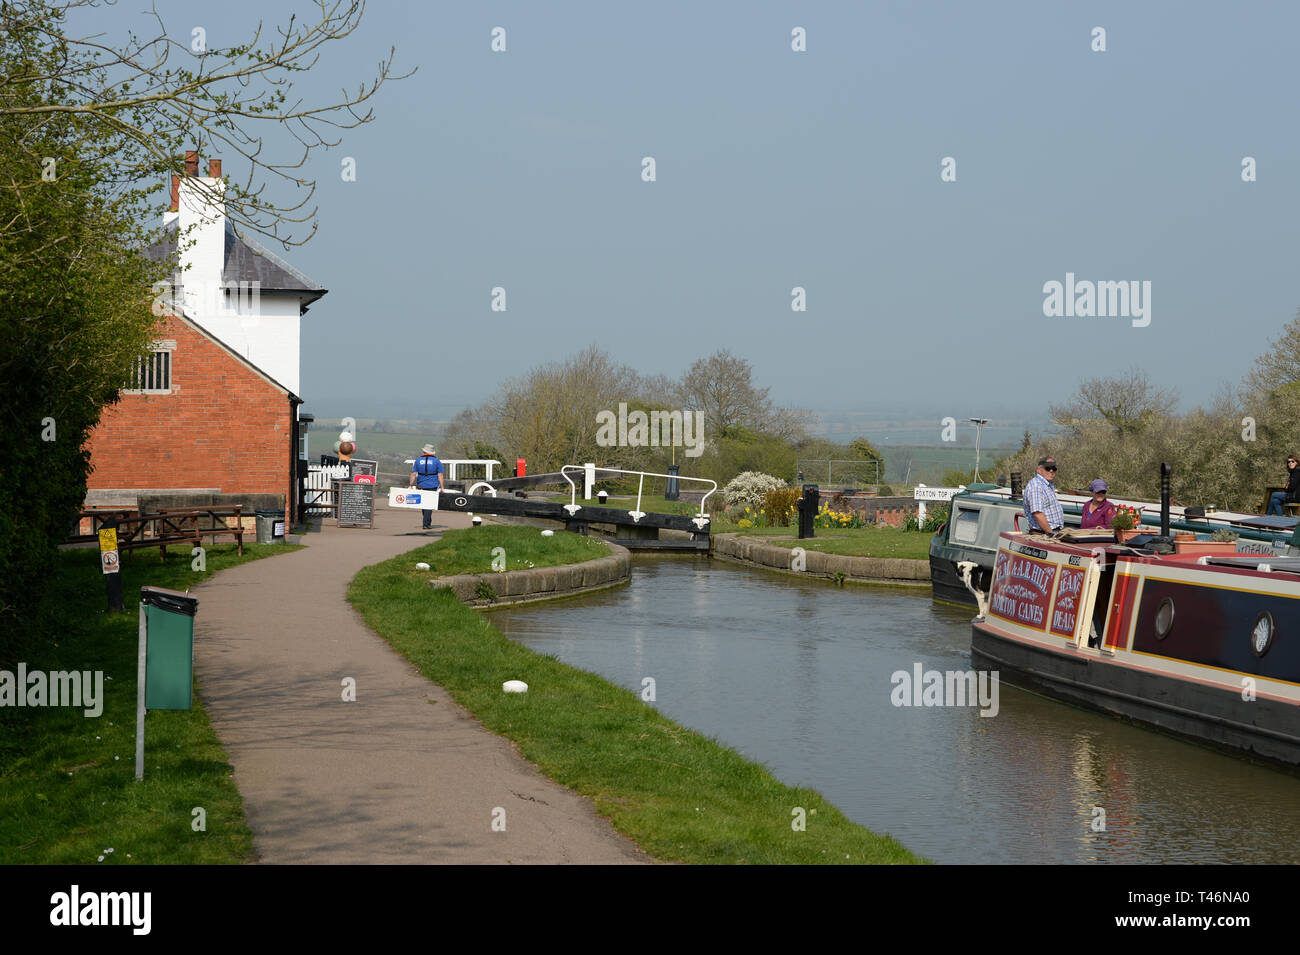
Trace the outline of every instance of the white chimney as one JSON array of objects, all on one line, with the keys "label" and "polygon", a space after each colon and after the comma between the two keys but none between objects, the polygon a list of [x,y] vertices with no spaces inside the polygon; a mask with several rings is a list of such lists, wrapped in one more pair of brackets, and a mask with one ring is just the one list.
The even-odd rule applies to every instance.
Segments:
[{"label": "white chimney", "polygon": [[[197,151],[186,151],[184,176],[173,176],[171,207],[164,217],[164,225],[176,224],[185,312],[207,332],[296,395],[300,386],[300,326],[305,294],[313,301],[325,291],[302,292],[278,287],[263,289],[259,272],[272,275],[280,272],[280,261],[247,237],[235,238],[231,274],[223,284],[226,261],[226,215],[221,160],[209,160],[207,177],[198,176],[199,157]],[[273,256],[267,260],[249,259],[261,255]],[[290,281],[289,275],[272,280]]]},{"label": "white chimney", "polygon": [[190,150],[186,155],[186,176],[180,179],[177,195],[181,276],[187,310],[197,316],[210,316],[222,309],[222,273],[225,261],[225,226],[224,181],[221,177],[221,160],[210,160],[208,177],[198,177],[198,153]]}]

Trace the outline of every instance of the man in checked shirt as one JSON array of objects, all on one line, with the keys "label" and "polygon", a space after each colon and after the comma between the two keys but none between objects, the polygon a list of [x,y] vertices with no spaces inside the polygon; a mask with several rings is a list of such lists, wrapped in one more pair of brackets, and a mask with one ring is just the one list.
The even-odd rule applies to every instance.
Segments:
[{"label": "man in checked shirt", "polygon": [[1057,463],[1053,457],[1045,457],[1040,459],[1035,477],[1030,480],[1023,490],[1023,511],[1027,521],[1026,531],[1048,533],[1062,529],[1064,525],[1064,517],[1062,508],[1057,498],[1053,483],[1057,472]]}]

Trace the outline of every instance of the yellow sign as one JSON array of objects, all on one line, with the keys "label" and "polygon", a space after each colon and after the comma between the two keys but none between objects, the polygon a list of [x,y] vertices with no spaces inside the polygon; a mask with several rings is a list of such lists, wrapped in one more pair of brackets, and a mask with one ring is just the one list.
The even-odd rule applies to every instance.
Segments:
[{"label": "yellow sign", "polygon": [[117,550],[117,534],[115,528],[106,528],[98,530],[99,543],[101,552],[113,551]]}]

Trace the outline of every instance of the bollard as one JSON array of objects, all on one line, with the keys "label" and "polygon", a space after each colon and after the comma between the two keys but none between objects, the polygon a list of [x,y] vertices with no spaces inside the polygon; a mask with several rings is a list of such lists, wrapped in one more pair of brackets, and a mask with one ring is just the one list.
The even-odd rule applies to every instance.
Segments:
[{"label": "bollard", "polygon": [[667,469],[668,473],[673,476],[667,479],[665,493],[665,500],[670,501],[679,501],[679,482],[677,476],[679,473],[679,466],[675,464],[670,464]]},{"label": "bollard", "polygon": [[798,504],[799,520],[798,539],[810,539],[814,537],[814,521],[819,505],[819,486],[815,484],[803,484],[803,495]]},{"label": "bollard", "polygon": [[597,499],[599,504],[603,506],[603,505],[607,504],[609,495],[607,491],[603,489],[597,492]]}]

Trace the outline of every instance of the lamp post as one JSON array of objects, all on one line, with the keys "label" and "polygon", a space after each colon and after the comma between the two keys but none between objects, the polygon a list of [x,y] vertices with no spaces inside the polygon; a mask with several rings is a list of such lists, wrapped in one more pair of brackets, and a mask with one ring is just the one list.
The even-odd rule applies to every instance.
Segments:
[{"label": "lamp post", "polygon": [[968,418],[968,420],[977,426],[977,452],[973,482],[971,483],[979,483],[979,471],[980,451],[982,432],[982,427],[990,422],[988,418]]}]

